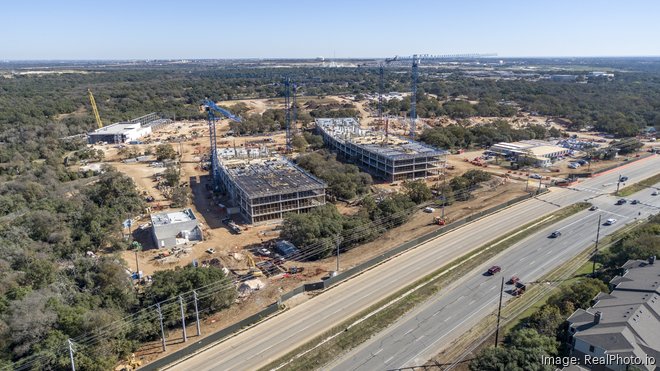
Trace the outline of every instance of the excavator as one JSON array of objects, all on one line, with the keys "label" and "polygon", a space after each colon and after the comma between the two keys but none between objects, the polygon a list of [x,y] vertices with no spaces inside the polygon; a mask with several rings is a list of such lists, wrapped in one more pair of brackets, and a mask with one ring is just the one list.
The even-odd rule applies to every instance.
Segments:
[{"label": "excavator", "polygon": [[257,268],[255,263],[252,257],[248,254],[246,254],[248,265],[248,275],[250,275],[253,277],[261,277],[263,276],[263,272],[258,268]]}]

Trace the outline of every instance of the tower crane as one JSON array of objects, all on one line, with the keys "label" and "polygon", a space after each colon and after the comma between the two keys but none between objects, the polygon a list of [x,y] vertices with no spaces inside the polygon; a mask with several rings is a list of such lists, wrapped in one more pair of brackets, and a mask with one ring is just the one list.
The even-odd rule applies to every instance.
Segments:
[{"label": "tower crane", "polygon": [[94,116],[95,116],[95,120],[99,129],[103,128],[103,124],[101,120],[97,106],[93,95],[91,89],[88,89],[88,93]]},{"label": "tower crane", "polygon": [[384,75],[383,66],[395,63],[411,63],[412,67],[411,98],[410,121],[410,136],[414,139],[416,127],[416,100],[418,73],[419,66],[422,60],[429,61],[435,61],[451,59],[462,59],[488,57],[496,56],[497,54],[492,53],[488,54],[454,54],[440,55],[418,54],[410,56],[394,56],[396,57],[386,59],[381,65],[380,73],[381,85],[381,91],[379,95],[379,111],[382,111],[382,93],[384,82]]},{"label": "tower crane", "polygon": [[[296,129],[297,119],[297,106],[296,98],[298,85],[289,77],[284,77],[285,95],[285,104],[286,136],[286,151],[291,153],[292,147],[292,137]],[[292,94],[293,101],[291,104],[291,94]]]},{"label": "tower crane", "polygon": [[286,129],[285,127],[286,133],[286,152],[291,152],[292,148],[291,139],[291,114],[290,110],[291,108],[290,101],[291,79],[288,77],[284,78],[285,94],[285,119]]},{"label": "tower crane", "polygon": [[217,166],[218,162],[217,155],[217,145],[216,122],[219,118],[225,117],[239,123],[242,122],[241,118],[233,114],[227,110],[217,106],[214,102],[207,98],[202,101],[201,109],[207,112],[207,116],[210,134],[211,156],[211,177],[215,188],[218,177],[218,170]]}]

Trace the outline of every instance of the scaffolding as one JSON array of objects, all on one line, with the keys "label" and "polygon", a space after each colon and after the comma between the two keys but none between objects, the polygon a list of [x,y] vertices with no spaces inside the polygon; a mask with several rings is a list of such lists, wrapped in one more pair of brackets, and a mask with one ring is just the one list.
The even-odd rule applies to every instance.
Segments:
[{"label": "scaffolding", "polygon": [[355,118],[321,118],[315,120],[317,126],[326,146],[331,150],[337,153],[338,157],[353,163],[374,176],[390,182],[409,180],[432,178],[440,175],[445,165],[448,152],[411,140],[394,136],[381,131],[362,129]]}]

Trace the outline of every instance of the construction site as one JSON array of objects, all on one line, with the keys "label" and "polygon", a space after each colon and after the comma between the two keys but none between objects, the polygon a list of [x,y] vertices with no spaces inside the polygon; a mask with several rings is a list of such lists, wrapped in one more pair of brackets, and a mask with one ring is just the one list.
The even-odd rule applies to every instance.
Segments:
[{"label": "construction site", "polygon": [[225,194],[232,206],[227,209],[230,214],[235,213],[240,214],[248,223],[253,224],[282,219],[285,213],[304,213],[315,207],[325,204],[325,194],[326,184],[283,157],[272,156],[265,148],[261,150],[235,149],[226,149],[218,151],[218,179],[221,191]]},{"label": "construction site", "polygon": [[440,175],[445,164],[448,152],[415,141],[388,135],[387,131],[370,130],[361,128],[359,122],[353,118],[322,118],[314,120],[326,146],[331,150],[337,153],[339,157],[353,163],[374,176],[389,182],[433,178]]}]

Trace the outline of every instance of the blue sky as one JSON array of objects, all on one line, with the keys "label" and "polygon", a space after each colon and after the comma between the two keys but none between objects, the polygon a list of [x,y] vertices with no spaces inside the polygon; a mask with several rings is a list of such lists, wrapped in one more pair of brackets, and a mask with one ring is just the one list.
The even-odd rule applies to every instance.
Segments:
[{"label": "blue sky", "polygon": [[0,60],[35,59],[124,59],[306,57],[378,57],[395,55],[465,53],[469,52],[486,53],[494,52],[501,56],[660,56],[660,0],[554,0],[445,1],[391,0],[260,1],[223,1],[121,0],[99,1],[56,0],[16,1],[7,0],[0,3]]}]

